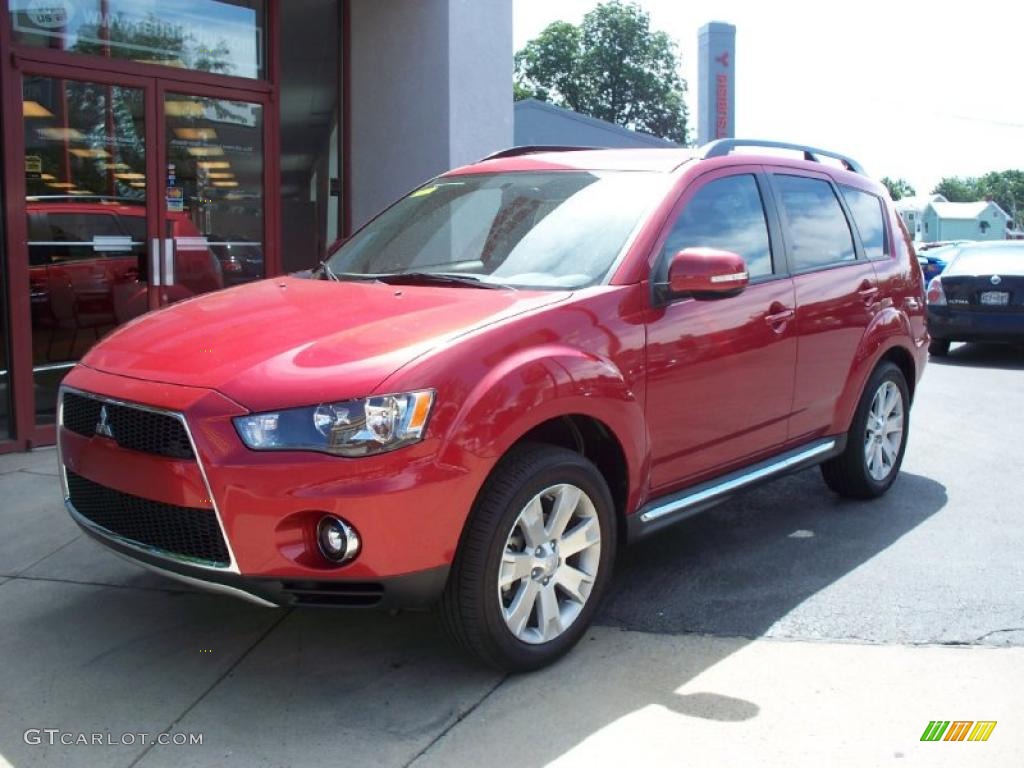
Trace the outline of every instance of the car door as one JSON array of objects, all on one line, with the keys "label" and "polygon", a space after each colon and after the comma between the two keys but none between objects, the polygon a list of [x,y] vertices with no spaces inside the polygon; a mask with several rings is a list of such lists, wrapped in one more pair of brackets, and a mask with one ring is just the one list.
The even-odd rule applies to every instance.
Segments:
[{"label": "car door", "polygon": [[797,348],[795,391],[788,438],[795,443],[832,432],[836,408],[846,385],[858,349],[878,306],[879,290],[874,269],[855,240],[845,204],[836,186],[827,175],[781,168],[771,170],[770,177],[782,223],[788,261],[795,287]]},{"label": "car door", "polygon": [[655,282],[664,282],[670,257],[687,247],[711,247],[732,251],[744,257],[751,280],[741,294],[717,299],[678,298],[661,304],[648,326],[647,367],[647,409],[650,440],[652,493],[667,492],[765,455],[785,442],[793,394],[796,342],[793,328],[794,290],[784,264],[773,207],[766,210],[765,180],[758,166],[742,166],[703,175],[684,192],[657,254],[653,277]]}]

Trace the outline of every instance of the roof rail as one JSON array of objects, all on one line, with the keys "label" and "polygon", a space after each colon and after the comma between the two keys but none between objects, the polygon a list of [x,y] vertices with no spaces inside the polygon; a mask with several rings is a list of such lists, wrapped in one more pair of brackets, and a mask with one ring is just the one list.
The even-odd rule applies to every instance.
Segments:
[{"label": "roof rail", "polygon": [[532,154],[552,152],[586,151],[603,149],[599,147],[586,146],[544,145],[524,145],[513,147],[498,151],[482,158],[481,162],[491,160],[514,157]]},{"label": "roof rail", "polygon": [[847,170],[862,175],[867,175],[862,165],[849,157],[835,152],[798,144],[767,140],[726,138],[713,141],[701,146],[699,150],[699,156],[703,159],[725,156],[729,154],[737,147],[755,147],[784,149],[802,152],[805,160],[821,162],[821,156],[839,160]]}]

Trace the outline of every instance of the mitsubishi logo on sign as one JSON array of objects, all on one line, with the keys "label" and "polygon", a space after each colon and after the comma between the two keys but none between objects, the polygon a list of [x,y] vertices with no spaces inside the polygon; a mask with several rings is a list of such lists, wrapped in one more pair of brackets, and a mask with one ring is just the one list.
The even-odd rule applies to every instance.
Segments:
[{"label": "mitsubishi logo on sign", "polygon": [[113,439],[114,435],[109,424],[109,416],[107,406],[103,405],[100,411],[99,421],[96,426],[95,433],[102,436]]},{"label": "mitsubishi logo on sign", "polygon": [[720,63],[723,67],[728,68],[730,60],[730,55],[728,51],[726,51],[717,57],[716,56],[716,61]]}]

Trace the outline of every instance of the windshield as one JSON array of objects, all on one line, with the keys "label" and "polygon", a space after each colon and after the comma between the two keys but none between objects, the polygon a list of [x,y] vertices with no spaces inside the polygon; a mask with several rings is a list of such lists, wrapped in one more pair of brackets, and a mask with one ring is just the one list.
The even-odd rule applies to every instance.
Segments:
[{"label": "windshield", "polygon": [[342,279],[416,273],[455,275],[483,283],[526,288],[578,288],[602,281],[646,211],[665,193],[671,177],[656,172],[549,171],[470,175],[438,179],[405,197],[348,240],[327,262],[330,272]]}]

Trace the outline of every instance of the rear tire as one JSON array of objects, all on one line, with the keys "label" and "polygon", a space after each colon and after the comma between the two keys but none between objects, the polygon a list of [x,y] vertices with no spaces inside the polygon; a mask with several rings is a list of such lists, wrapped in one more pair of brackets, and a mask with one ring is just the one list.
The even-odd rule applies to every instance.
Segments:
[{"label": "rear tire", "polygon": [[523,444],[512,449],[499,463],[484,486],[468,520],[440,606],[443,626],[455,643],[489,665],[508,672],[523,672],[545,667],[569,651],[585,633],[609,581],[616,551],[616,521],[614,505],[606,482],[595,466],[578,453],[545,444]]},{"label": "rear tire", "polygon": [[856,410],[843,453],[821,465],[822,475],[828,487],[841,496],[856,499],[871,499],[882,495],[889,489],[899,472],[905,451],[909,428],[909,391],[906,380],[900,368],[889,362],[883,362],[874,371],[868,381]]},{"label": "rear tire", "polygon": [[933,339],[929,345],[929,354],[933,356],[944,356],[948,355],[951,343],[949,340]]}]

